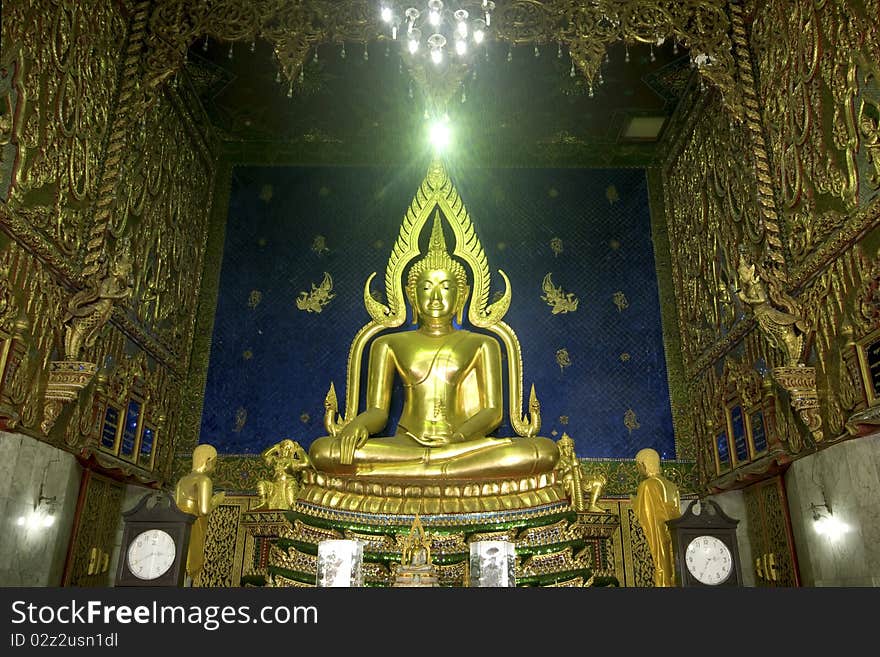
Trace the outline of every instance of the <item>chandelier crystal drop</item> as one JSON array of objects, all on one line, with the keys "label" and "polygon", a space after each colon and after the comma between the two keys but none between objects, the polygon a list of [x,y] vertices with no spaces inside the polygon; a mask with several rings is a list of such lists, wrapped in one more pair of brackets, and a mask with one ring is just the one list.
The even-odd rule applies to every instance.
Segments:
[{"label": "chandelier crystal drop", "polygon": [[489,0],[464,0],[460,2],[437,0],[429,0],[420,7],[412,6],[402,9],[394,0],[382,0],[379,9],[380,20],[387,26],[388,34],[392,40],[401,41],[404,52],[413,58],[424,58],[437,68],[449,61],[465,62],[477,48],[486,41],[492,13],[496,4]]}]

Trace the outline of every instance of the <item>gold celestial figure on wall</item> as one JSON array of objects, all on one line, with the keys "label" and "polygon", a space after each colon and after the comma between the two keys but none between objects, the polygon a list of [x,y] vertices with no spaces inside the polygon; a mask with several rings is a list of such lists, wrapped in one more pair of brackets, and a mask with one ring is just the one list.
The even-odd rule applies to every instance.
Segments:
[{"label": "gold celestial figure on wall", "polygon": [[571,366],[572,362],[568,350],[565,348],[561,348],[557,350],[555,358],[557,364],[559,365],[561,372],[563,372],[565,368]]},{"label": "gold celestial figure on wall", "polygon": [[632,409],[628,409],[624,415],[624,424],[628,430],[631,435],[633,430],[640,428],[640,424],[637,419],[636,413]]},{"label": "gold celestial figure on wall", "polygon": [[310,292],[302,291],[296,299],[296,305],[298,309],[306,311],[310,313],[321,313],[325,306],[327,306],[336,295],[332,290],[333,286],[333,281],[331,275],[326,271],[320,284],[312,283]]},{"label": "gold celestial figure on wall", "polygon": [[580,300],[573,293],[565,292],[561,286],[554,286],[552,279],[552,271],[544,277],[542,284],[542,289],[544,293],[540,298],[551,307],[551,314],[563,314],[576,311]]}]

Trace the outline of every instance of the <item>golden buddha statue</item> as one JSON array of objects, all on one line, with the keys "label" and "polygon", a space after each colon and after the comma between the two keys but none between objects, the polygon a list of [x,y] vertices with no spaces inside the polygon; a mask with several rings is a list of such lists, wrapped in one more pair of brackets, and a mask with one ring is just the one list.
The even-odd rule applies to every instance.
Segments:
[{"label": "golden buddha statue", "polygon": [[[499,343],[493,337],[455,327],[454,317],[461,323],[469,292],[465,268],[448,254],[439,215],[435,214],[428,252],[410,268],[405,289],[418,329],[379,336],[372,344],[369,355],[366,398],[368,408],[343,424],[337,434],[317,439],[310,448],[310,458],[315,469],[327,473],[391,479],[424,478],[458,479],[511,478],[552,472],[559,458],[555,442],[535,435],[512,438],[488,436],[501,423],[503,415],[502,361]],[[404,389],[404,405],[395,436],[370,437],[383,429],[388,421],[394,376],[401,378]]]},{"label": "golden buddha statue", "polygon": [[194,449],[192,471],[181,478],[177,483],[175,490],[175,502],[181,511],[196,516],[191,530],[186,569],[189,576],[195,579],[203,568],[208,515],[226,498],[223,492],[213,493],[213,484],[210,475],[216,465],[217,453],[213,445],[201,444]]},{"label": "golden buddha statue", "polygon": [[637,453],[635,459],[639,473],[644,478],[639,484],[636,496],[631,498],[635,513],[644,531],[654,564],[654,583],[656,587],[670,587],[675,585],[672,539],[665,521],[681,517],[680,498],[678,487],[660,474],[660,455],[654,450],[646,447]]}]

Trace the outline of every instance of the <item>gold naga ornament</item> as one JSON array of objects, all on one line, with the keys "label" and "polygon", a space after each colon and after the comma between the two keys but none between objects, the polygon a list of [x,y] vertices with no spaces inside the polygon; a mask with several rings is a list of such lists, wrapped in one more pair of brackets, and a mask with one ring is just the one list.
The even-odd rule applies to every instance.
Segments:
[{"label": "gold naga ornament", "polygon": [[103,270],[91,278],[86,288],[76,293],[70,298],[63,321],[65,325],[64,342],[64,360],[51,361],[49,375],[44,396],[46,400],[41,428],[47,435],[54,425],[65,403],[75,400],[79,394],[90,382],[97,371],[98,364],[79,360],[83,347],[92,347],[111,316],[115,304],[131,296],[133,288],[132,275],[132,265],[128,241],[121,241],[115,260],[108,265],[106,259]]},{"label": "gold naga ornament", "polygon": [[[816,371],[814,367],[808,367],[803,363],[805,340],[811,329],[810,325],[802,315],[796,302],[778,290],[774,283],[772,276],[768,276],[771,284],[769,289],[750,261],[744,249],[741,249],[737,271],[742,288],[737,294],[741,301],[750,306],[760,330],[769,344],[785,354],[785,365],[773,368],[773,378],[791,395],[791,406],[797,411],[816,443],[824,440],[816,381]],[[777,309],[770,301],[774,301],[785,307],[786,311]],[[800,440],[790,445],[797,452]]]}]

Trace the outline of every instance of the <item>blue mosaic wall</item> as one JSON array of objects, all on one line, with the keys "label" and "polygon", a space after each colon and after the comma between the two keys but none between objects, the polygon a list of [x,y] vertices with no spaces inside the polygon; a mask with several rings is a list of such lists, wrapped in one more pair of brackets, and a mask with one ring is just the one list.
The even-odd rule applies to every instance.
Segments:
[{"label": "blue mosaic wall", "polygon": [[[543,407],[543,434],[556,438],[566,431],[574,438],[580,457],[631,458],[641,447],[653,447],[667,460],[675,457],[645,173],[641,170],[454,170],[450,171],[489,258],[494,292],[500,292],[499,268],[510,277],[514,300],[505,321],[513,327],[522,342],[526,392],[533,381]],[[343,407],[349,341],[368,318],[361,295],[366,277],[375,270],[380,281],[403,216],[424,175],[428,163],[410,169],[239,167],[234,172],[200,440],[215,445],[221,453],[256,453],[287,436],[307,447],[323,430],[323,400],[332,379]],[[296,304],[324,281],[326,272],[333,281],[326,305]],[[562,293],[561,302],[550,305],[543,284],[547,273]],[[512,435],[507,419],[496,435]]]}]

